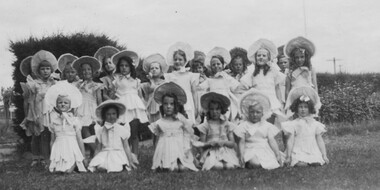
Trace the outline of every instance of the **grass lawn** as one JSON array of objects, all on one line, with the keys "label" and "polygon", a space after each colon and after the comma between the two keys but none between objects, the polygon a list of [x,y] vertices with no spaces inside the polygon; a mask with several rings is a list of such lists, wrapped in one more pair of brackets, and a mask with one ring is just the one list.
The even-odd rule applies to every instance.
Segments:
[{"label": "grass lawn", "polygon": [[352,135],[350,134],[341,136],[329,134],[325,137],[330,164],[322,167],[292,168],[282,168],[269,171],[261,169],[256,170],[240,169],[225,171],[219,171],[172,173],[157,173],[150,170],[152,156],[153,152],[152,148],[144,148],[140,157],[140,168],[132,172],[112,173],[56,174],[52,174],[42,168],[29,168],[29,162],[25,160],[0,163],[0,189],[380,189],[380,132],[376,132],[369,132]]}]

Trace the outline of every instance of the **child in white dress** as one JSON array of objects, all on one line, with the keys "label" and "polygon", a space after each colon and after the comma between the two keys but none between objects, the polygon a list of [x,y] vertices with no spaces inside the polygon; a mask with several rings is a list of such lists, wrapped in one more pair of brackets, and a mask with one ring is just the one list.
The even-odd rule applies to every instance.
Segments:
[{"label": "child in white dress", "polygon": [[204,110],[207,110],[207,119],[202,124],[197,127],[200,132],[200,141],[205,143],[204,150],[202,154],[200,162],[203,164],[202,170],[206,170],[215,169],[219,170],[222,169],[233,169],[240,166],[238,157],[234,149],[236,146],[234,139],[233,131],[235,128],[234,124],[226,120],[226,117],[222,114],[225,114],[229,107],[230,103],[229,99],[225,96],[214,92],[209,92],[201,97],[201,103]]},{"label": "child in white dress", "polygon": [[274,169],[282,166],[283,160],[282,154],[279,150],[275,137],[280,131],[278,128],[266,121],[266,118],[270,117],[271,113],[270,108],[270,101],[268,97],[261,93],[253,89],[244,94],[240,103],[241,107],[241,111],[245,118],[245,121],[240,124],[235,130],[234,132],[239,138],[239,155],[242,167],[251,168],[255,168]]},{"label": "child in white dress", "polygon": [[124,114],[126,107],[121,103],[117,101],[113,100],[108,100],[99,105],[100,106],[96,109],[96,113],[99,118],[99,120],[103,120],[102,127],[97,127],[96,132],[97,149],[97,153],[90,163],[88,169],[92,172],[99,170],[104,170],[108,172],[120,172],[125,168],[128,172],[132,169],[136,169],[137,160],[133,155],[131,151],[129,146],[128,139],[130,136],[129,126],[128,123],[123,126],[117,123],[117,121],[120,115]]},{"label": "child in white dress", "polygon": [[307,166],[309,165],[314,166],[328,164],[329,160],[327,157],[325,144],[322,137],[323,133],[326,132],[325,125],[315,120],[312,115],[316,113],[315,101],[318,96],[312,88],[308,87],[299,87],[295,92],[293,89],[289,95],[292,103],[290,108],[296,115],[294,120],[281,123],[282,129],[288,137],[286,148],[286,158],[285,163],[291,166]]},{"label": "child in white dress", "polygon": [[181,113],[180,107],[186,102],[186,94],[182,88],[173,82],[165,83],[157,87],[154,93],[154,98],[160,105],[160,111],[163,117],[149,126],[150,130],[156,135],[158,136],[158,140],[154,154],[152,169],[160,171],[160,170],[167,171],[165,170],[174,171],[180,171],[189,170],[198,171],[193,162],[194,158],[191,151],[191,137],[193,133],[192,122],[186,119]]},{"label": "child in white dress", "polygon": [[50,114],[50,124],[49,129],[51,132],[51,150],[49,172],[59,172],[72,173],[77,166],[78,171],[83,172],[87,171],[83,163],[85,152],[81,134],[81,124],[77,118],[73,116],[71,109],[78,107],[82,102],[82,96],[79,90],[74,86],[64,81],[62,81],[51,87],[47,92],[45,97],[48,104],[55,106],[53,111]]},{"label": "child in white dress", "polygon": [[126,106],[126,113],[120,116],[120,122],[130,124],[131,136],[130,140],[132,147],[132,152],[138,156],[138,152],[139,132],[143,126],[142,124],[149,121],[146,112],[146,108],[141,98],[142,96],[140,89],[141,87],[140,80],[136,77],[136,73],[135,66],[139,59],[137,53],[130,51],[125,50],[117,53],[112,57],[112,61],[116,64],[115,79],[113,82],[116,94],[116,99],[122,103]]}]

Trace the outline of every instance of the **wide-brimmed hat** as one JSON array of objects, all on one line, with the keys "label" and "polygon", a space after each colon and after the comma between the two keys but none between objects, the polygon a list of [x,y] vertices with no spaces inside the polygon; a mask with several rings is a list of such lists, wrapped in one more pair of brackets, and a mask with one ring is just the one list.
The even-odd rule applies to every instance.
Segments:
[{"label": "wide-brimmed hat", "polygon": [[231,102],[230,102],[229,98],[221,94],[213,92],[209,92],[201,96],[201,105],[204,110],[208,110],[209,105],[210,101],[215,101],[220,102],[220,105],[225,109],[226,109],[230,106]]},{"label": "wide-brimmed hat", "polygon": [[27,57],[21,61],[20,66],[20,71],[22,74],[22,75],[26,77],[31,74],[32,70],[31,68],[31,64],[32,56],[29,56]]},{"label": "wide-brimmed hat", "polygon": [[173,57],[175,52],[179,50],[181,50],[185,52],[186,58],[186,62],[191,61],[194,57],[194,52],[191,46],[188,44],[184,42],[178,42],[170,46],[170,47],[167,54],[167,62],[169,66],[174,64],[174,57]]},{"label": "wide-brimmed hat", "polygon": [[231,60],[231,56],[228,50],[222,47],[214,47],[207,55],[205,61],[205,66],[209,67],[211,63],[210,63],[213,56],[214,56],[218,55],[223,57],[224,61],[223,65],[224,64],[225,65],[229,64]]},{"label": "wide-brimmed hat", "polygon": [[271,60],[269,61],[271,61],[277,57],[278,51],[277,53],[277,48],[274,43],[266,39],[259,39],[250,46],[248,50],[248,55],[247,55],[249,60],[253,63],[255,63],[255,56],[256,52],[260,49],[266,49],[268,52],[269,50]]},{"label": "wide-brimmed hat", "polygon": [[53,73],[58,67],[58,62],[56,58],[51,52],[45,50],[41,50],[39,51],[33,55],[31,62],[32,73],[33,72],[36,76],[39,76],[40,75],[38,70],[41,63],[45,61],[49,63],[50,63],[52,70],[51,72]]},{"label": "wide-brimmed hat", "polygon": [[184,105],[187,101],[187,97],[185,92],[182,87],[181,87],[177,84],[173,82],[166,82],[155,88],[153,96],[154,96],[154,100],[159,104],[162,104],[162,97],[166,94],[171,93],[177,96],[178,102]]},{"label": "wide-brimmed hat", "polygon": [[71,104],[71,108],[75,108],[79,107],[82,103],[82,95],[78,88],[71,84],[66,81],[59,81],[54,85],[49,88],[45,95],[45,101],[50,105],[54,107],[56,106],[56,102],[58,97],[61,96],[67,96],[69,100],[70,98]]},{"label": "wide-brimmed hat", "polygon": [[120,51],[116,48],[112,46],[105,46],[100,48],[99,48],[94,55],[95,58],[102,64],[103,64],[103,60],[106,56],[106,58],[110,58],[114,55]]},{"label": "wide-brimmed hat", "polygon": [[248,118],[248,112],[249,106],[259,104],[262,106],[263,110],[263,119],[266,119],[270,117],[272,113],[271,110],[271,105],[270,100],[266,95],[255,89],[252,89],[243,94],[243,95],[240,101],[240,109],[242,114],[247,118]]},{"label": "wide-brimmed hat", "polygon": [[111,59],[114,65],[118,65],[117,64],[120,58],[126,56],[124,57],[129,57],[131,58],[133,62],[132,64],[136,67],[139,65],[139,57],[137,53],[133,51],[125,50],[121,51],[119,51],[119,52],[113,55]]},{"label": "wide-brimmed hat", "polygon": [[285,47],[285,52],[288,57],[290,57],[291,54],[294,50],[299,48],[308,51],[308,52],[312,57],[315,53],[315,47],[313,43],[309,40],[303,37],[299,36],[299,37],[293,39],[288,42]]},{"label": "wide-brimmed hat", "polygon": [[302,87],[298,87],[294,88],[289,92],[287,100],[285,106],[285,110],[288,110],[295,100],[296,100],[302,97],[304,100],[305,101],[312,100],[314,104],[314,106],[317,112],[320,109],[322,104],[321,103],[320,98],[317,92],[312,88],[308,86],[300,86]]},{"label": "wide-brimmed hat", "polygon": [[78,57],[73,55],[69,53],[65,53],[67,54],[63,54],[59,57],[58,62],[58,68],[62,74],[62,72],[63,72],[67,64],[72,65],[73,62],[77,59],[78,59]]},{"label": "wide-brimmed hat", "polygon": [[101,65],[99,61],[95,58],[90,56],[83,56],[77,59],[72,63],[72,67],[78,72],[80,72],[82,64],[87,63],[85,64],[89,64],[92,67],[93,73],[94,74],[100,70]]},{"label": "wide-brimmed hat", "polygon": [[96,108],[96,115],[99,120],[102,120],[102,112],[103,108],[108,106],[112,105],[117,107],[119,112],[119,116],[123,115],[126,111],[126,106],[122,103],[116,100],[107,100],[103,102]]},{"label": "wide-brimmed hat", "polygon": [[166,73],[168,69],[168,66],[165,59],[162,55],[157,53],[158,54],[153,54],[145,58],[143,62],[143,70],[148,73],[150,71],[150,67],[152,63],[158,63],[161,67],[161,71],[164,73]]}]

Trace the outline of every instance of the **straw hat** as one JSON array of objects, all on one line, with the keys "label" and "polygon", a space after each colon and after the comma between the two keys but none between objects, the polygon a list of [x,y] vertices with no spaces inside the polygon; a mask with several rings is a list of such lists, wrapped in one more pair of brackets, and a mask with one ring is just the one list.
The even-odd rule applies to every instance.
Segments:
[{"label": "straw hat", "polygon": [[218,55],[223,57],[224,61],[223,65],[224,64],[225,65],[229,64],[231,60],[231,56],[228,50],[224,48],[220,47],[214,47],[207,55],[205,61],[205,65],[206,67],[210,67],[212,57]]},{"label": "straw hat", "polygon": [[20,70],[23,76],[27,77],[27,76],[31,74],[32,70],[31,68],[31,64],[32,56],[29,56],[27,57],[21,61],[20,66]]},{"label": "straw hat", "polygon": [[137,53],[133,51],[125,50],[121,51],[119,51],[119,52],[113,55],[111,59],[113,64],[116,65],[120,58],[126,56],[126,57],[130,57],[131,58],[133,62],[132,64],[136,67],[139,65],[139,57]]},{"label": "straw hat", "polygon": [[167,72],[168,68],[168,66],[165,59],[162,55],[157,53],[158,54],[153,54],[145,58],[143,62],[143,70],[148,73],[150,71],[150,67],[152,63],[159,63],[161,67],[162,72],[165,73]]},{"label": "straw hat", "polygon": [[96,115],[99,120],[102,120],[102,111],[104,107],[112,105],[117,107],[119,112],[119,116],[123,115],[126,111],[126,108],[124,104],[116,100],[107,100],[103,102],[96,108]]},{"label": "straw hat", "polygon": [[189,44],[182,42],[178,42],[170,46],[170,47],[167,54],[167,62],[169,66],[173,65],[174,63],[174,58],[173,60],[174,52],[181,50],[185,52],[186,58],[186,63],[194,58],[194,52],[192,48]]},{"label": "straw hat", "polygon": [[277,48],[274,43],[266,39],[259,39],[250,46],[248,50],[248,59],[253,63],[255,63],[255,53],[260,49],[265,49],[269,51],[271,60],[269,61],[271,61],[277,57],[278,51],[277,53]]},{"label": "straw hat", "polygon": [[95,58],[90,56],[83,56],[78,59],[77,59],[72,63],[72,67],[78,72],[80,72],[81,68],[81,66],[85,63],[90,64],[92,68],[94,74],[98,71],[100,70],[101,66],[100,62]]},{"label": "straw hat", "polygon": [[312,56],[315,54],[315,47],[313,43],[309,40],[305,38],[300,36],[300,37],[295,38],[291,40],[287,43],[285,49],[285,53],[289,58],[293,50],[299,48],[307,50],[311,57]]},{"label": "straw hat", "polygon": [[271,108],[270,99],[265,95],[259,91],[254,89],[252,89],[243,94],[243,95],[240,101],[240,109],[242,114],[247,118],[248,118],[248,112],[249,106],[260,104],[263,108],[263,119],[266,119],[270,117],[272,113],[271,110]]},{"label": "straw hat", "polygon": [[32,72],[37,76],[39,76],[39,70],[38,72],[39,66],[43,61],[45,61],[51,64],[52,70],[52,74],[58,67],[58,63],[56,57],[50,52],[45,50],[41,50],[34,54],[32,58],[31,63]]},{"label": "straw hat", "polygon": [[213,92],[209,92],[201,96],[201,105],[204,110],[208,110],[208,108],[210,101],[216,101],[221,103],[221,106],[227,110],[231,103],[228,97],[225,96],[221,94]]},{"label": "straw hat", "polygon": [[103,64],[103,61],[104,57],[110,58],[114,55],[120,51],[116,48],[112,46],[105,46],[100,48],[99,48],[94,55],[95,58],[102,64]]},{"label": "straw hat", "polygon": [[62,74],[62,71],[63,73],[65,67],[67,66],[65,65],[72,65],[73,62],[77,59],[78,59],[78,57],[73,55],[69,53],[65,53],[67,54],[63,54],[59,57],[58,62],[58,68]]},{"label": "straw hat", "polygon": [[182,87],[181,87],[177,84],[173,82],[166,82],[158,86],[154,91],[154,95],[153,93],[154,99],[158,104],[162,104],[162,98],[165,94],[170,93],[172,93],[176,95],[179,102],[180,103],[184,105],[187,101],[187,97],[185,92]]},{"label": "straw hat", "polygon": [[295,100],[300,98],[301,97],[305,100],[303,101],[308,101],[308,99],[312,100],[314,104],[315,109],[318,111],[321,107],[322,104],[321,104],[319,95],[318,94],[314,89],[308,86],[302,86],[300,87],[294,88],[290,91],[286,102],[285,109],[286,110],[288,110]]},{"label": "straw hat", "polygon": [[54,107],[56,106],[56,103],[58,96],[66,96],[70,99],[71,103],[71,108],[75,108],[79,107],[82,103],[82,95],[78,88],[71,84],[66,81],[59,81],[54,85],[50,87],[46,93],[45,97],[45,101],[50,105]]}]

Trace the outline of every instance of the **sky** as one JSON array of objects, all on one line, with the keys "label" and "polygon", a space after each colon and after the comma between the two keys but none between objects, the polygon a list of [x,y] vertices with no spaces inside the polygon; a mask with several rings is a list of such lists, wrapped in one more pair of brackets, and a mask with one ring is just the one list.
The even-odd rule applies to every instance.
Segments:
[{"label": "sky", "polygon": [[178,41],[183,41],[188,43],[195,49],[206,53],[216,46],[220,46],[229,49],[236,47],[248,48],[252,43],[261,38],[269,39],[279,46],[286,44],[289,40],[298,36],[303,36],[311,40],[316,45],[316,52],[312,60],[312,64],[318,72],[334,72],[333,62],[329,61],[334,57],[338,59],[336,67],[337,71],[353,73],[380,72],[379,54],[380,50],[380,1],[376,0],[240,0],[127,0],[102,1],[98,0],[13,0],[0,0],[0,87],[8,87],[14,85],[11,76],[14,68],[10,65],[17,59],[9,50],[10,40],[14,42],[28,38],[32,35],[36,37],[48,36],[54,33],[61,32],[65,34],[70,34],[83,31],[107,35],[129,49],[137,52],[142,58],[154,53],[160,53],[166,57],[168,47]]}]

